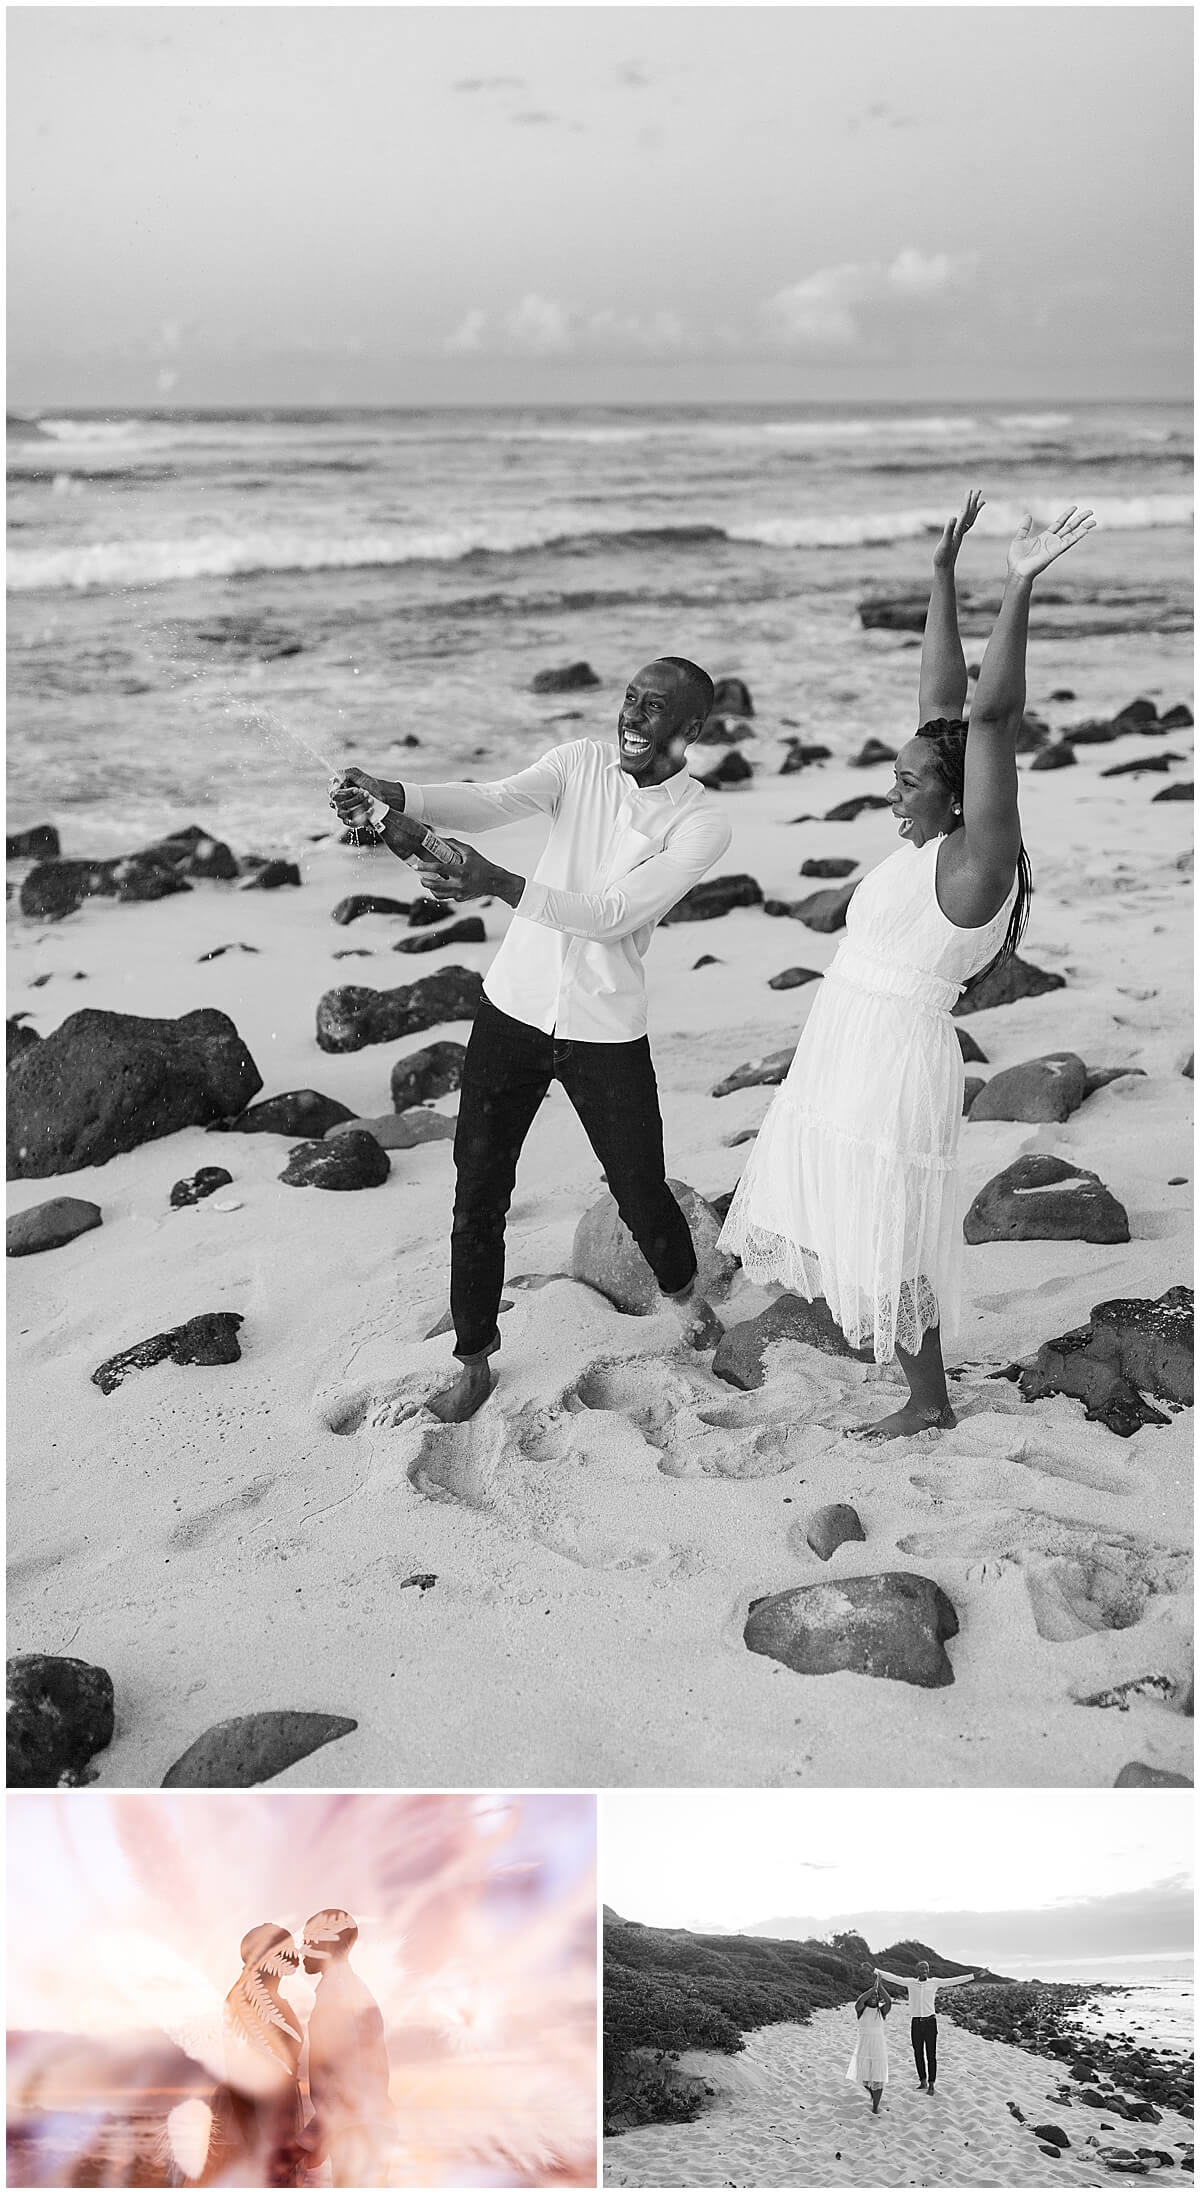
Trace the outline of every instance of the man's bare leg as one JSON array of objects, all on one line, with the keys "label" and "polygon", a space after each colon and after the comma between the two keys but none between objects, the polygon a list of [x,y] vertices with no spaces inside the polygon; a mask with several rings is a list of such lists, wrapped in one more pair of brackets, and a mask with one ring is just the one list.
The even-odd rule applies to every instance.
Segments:
[{"label": "man's bare leg", "polygon": [[485,1350],[461,1359],[463,1369],[452,1383],[429,1398],[424,1406],[441,1421],[446,1424],[465,1422],[475,1414],[493,1390],[496,1380],[488,1359],[500,1346],[498,1334]]},{"label": "man's bare leg", "polygon": [[708,1302],[698,1291],[695,1275],[685,1290],[664,1297],[680,1321],[685,1341],[697,1351],[707,1351],[715,1348],[722,1337],[725,1329]]}]

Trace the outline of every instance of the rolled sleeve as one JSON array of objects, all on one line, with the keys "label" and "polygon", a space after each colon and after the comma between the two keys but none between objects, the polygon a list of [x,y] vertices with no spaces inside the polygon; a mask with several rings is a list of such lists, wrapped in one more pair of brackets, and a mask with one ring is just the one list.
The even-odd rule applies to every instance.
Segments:
[{"label": "rolled sleeve", "polygon": [[659,921],[702,877],[727,848],[732,834],[729,824],[720,818],[699,818],[680,827],[665,850],[648,858],[621,880],[596,893],[580,893],[528,881],[515,912],[529,921],[587,940],[615,942]]}]

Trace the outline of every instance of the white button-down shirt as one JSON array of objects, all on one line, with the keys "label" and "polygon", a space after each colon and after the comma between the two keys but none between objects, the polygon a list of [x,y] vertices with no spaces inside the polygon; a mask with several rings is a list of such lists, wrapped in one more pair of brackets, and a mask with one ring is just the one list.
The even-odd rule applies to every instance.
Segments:
[{"label": "white button-down shirt", "polygon": [[406,812],[440,830],[477,832],[540,812],[553,817],[549,839],[484,980],[485,993],[499,1010],[532,1027],[570,1041],[631,1042],[645,1034],[647,1023],[644,958],[657,923],[729,848],[732,830],[685,767],[660,785],[642,788],[621,768],[615,746],[582,738],[559,746],[510,778],[487,783],[404,785]]},{"label": "white button-down shirt", "polygon": [[907,1989],[911,2016],[923,2018],[934,2016],[937,1993],[961,1986],[974,1979],[973,1973],[947,1978],[906,1978],[893,1975],[879,1969],[883,1982]]}]

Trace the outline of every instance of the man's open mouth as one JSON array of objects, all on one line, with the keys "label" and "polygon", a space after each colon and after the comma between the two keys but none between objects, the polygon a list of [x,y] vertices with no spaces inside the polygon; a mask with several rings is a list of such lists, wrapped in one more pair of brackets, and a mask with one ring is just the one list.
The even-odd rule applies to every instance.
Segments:
[{"label": "man's open mouth", "polygon": [[620,743],[623,751],[633,757],[640,757],[649,754],[652,750],[653,741],[639,734],[622,730],[620,736]]}]

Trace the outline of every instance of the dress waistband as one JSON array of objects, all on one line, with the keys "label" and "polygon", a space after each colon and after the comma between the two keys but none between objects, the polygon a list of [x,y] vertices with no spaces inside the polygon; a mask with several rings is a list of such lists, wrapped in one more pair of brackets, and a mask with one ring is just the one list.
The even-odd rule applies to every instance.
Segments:
[{"label": "dress waistband", "polygon": [[826,972],[826,979],[844,980],[855,988],[908,1001],[920,1009],[948,1015],[960,995],[962,984],[915,968],[902,966],[862,952],[843,942]]}]

